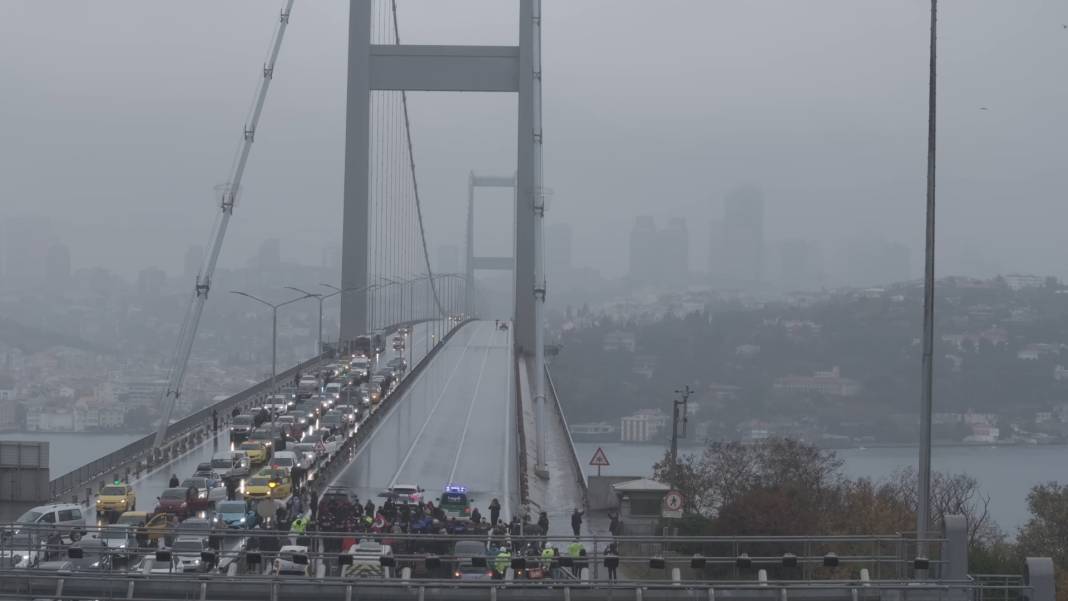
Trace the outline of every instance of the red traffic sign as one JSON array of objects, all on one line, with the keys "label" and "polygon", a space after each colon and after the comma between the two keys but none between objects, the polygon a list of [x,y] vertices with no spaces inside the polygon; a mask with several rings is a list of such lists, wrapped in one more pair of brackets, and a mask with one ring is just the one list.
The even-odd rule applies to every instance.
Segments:
[{"label": "red traffic sign", "polygon": [[602,448],[598,447],[594,454],[589,463],[590,466],[595,466],[600,467],[609,466],[610,463],[605,453]]},{"label": "red traffic sign", "polygon": [[671,490],[665,496],[663,500],[663,517],[681,517],[684,503],[684,497],[679,491]]}]

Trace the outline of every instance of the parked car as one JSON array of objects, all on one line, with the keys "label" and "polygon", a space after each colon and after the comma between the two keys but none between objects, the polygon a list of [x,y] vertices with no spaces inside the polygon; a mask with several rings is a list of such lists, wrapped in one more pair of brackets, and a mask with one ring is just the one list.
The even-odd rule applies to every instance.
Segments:
[{"label": "parked car", "polygon": [[225,487],[221,485],[221,482],[202,477],[191,477],[182,481],[181,486],[186,487],[194,487],[197,491],[197,498],[201,500],[206,500],[210,504],[227,497]]},{"label": "parked car", "polygon": [[216,505],[213,521],[216,527],[223,527],[243,529],[247,529],[254,528],[259,522],[259,516],[249,505],[245,500],[236,500],[234,501],[222,501]]},{"label": "parked car", "polygon": [[68,548],[65,557],[39,562],[37,569],[41,570],[75,572],[107,572],[112,570],[112,554],[102,539],[86,537],[71,544]]},{"label": "parked car", "polygon": [[132,485],[117,480],[113,483],[102,488],[99,493],[95,505],[98,516],[105,514],[111,514],[116,518],[123,512],[136,509],[136,495]]},{"label": "parked car", "polygon": [[38,530],[55,526],[65,533],[75,530],[84,531],[85,525],[85,518],[80,505],[67,503],[56,503],[33,507],[17,518],[11,527],[0,529],[0,537],[7,538],[23,531]]},{"label": "parked car", "polygon": [[312,574],[310,558],[308,556],[308,547],[300,545],[286,545],[281,547],[278,556],[275,560],[273,566],[273,574],[280,576],[309,576]]},{"label": "parked car", "polygon": [[209,511],[212,501],[205,497],[201,497],[197,489],[192,486],[165,489],[161,494],[155,509],[155,513],[172,513],[180,519],[184,519],[203,511]]},{"label": "parked car", "polygon": [[253,415],[243,414],[236,417],[231,421],[230,430],[230,439],[232,443],[239,444],[245,440],[250,432],[255,428]]}]

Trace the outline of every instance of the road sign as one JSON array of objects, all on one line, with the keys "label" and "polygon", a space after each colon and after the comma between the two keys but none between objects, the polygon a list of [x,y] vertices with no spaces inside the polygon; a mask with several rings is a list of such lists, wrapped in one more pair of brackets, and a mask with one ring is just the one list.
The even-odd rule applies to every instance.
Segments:
[{"label": "road sign", "polygon": [[601,467],[605,467],[611,465],[605,453],[602,448],[598,447],[589,463],[590,466],[596,466],[598,469],[598,476],[601,475],[600,471]]},{"label": "road sign", "polygon": [[683,514],[684,497],[679,491],[671,490],[665,496],[663,500],[662,517],[667,518],[681,518]]}]

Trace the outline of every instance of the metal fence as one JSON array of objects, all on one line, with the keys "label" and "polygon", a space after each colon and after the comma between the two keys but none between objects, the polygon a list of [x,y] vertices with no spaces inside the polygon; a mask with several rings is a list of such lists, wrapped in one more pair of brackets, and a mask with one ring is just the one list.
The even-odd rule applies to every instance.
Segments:
[{"label": "metal fence", "polygon": [[[198,443],[206,436],[211,428],[212,411],[216,411],[221,417],[227,415],[235,407],[272,390],[272,379],[267,379],[222,401],[194,413],[176,422],[169,427],[166,443],[160,450],[153,450],[155,434],[151,434],[133,442],[118,450],[94,460],[52,480],[49,486],[50,496],[54,501],[71,494],[75,500],[84,487],[95,488],[101,483],[117,476],[126,477],[129,473],[149,468]],[[325,360],[326,355],[320,355],[278,374],[277,382],[287,382],[299,371],[305,370]]]},{"label": "metal fence", "polygon": [[548,365],[546,365],[544,375],[548,383],[556,408],[557,413],[559,417],[560,426],[566,434],[570,456],[573,463],[573,466],[580,478],[579,479],[584,497],[588,492],[586,479],[582,465],[577,454],[577,451],[560,402],[555,385],[550,375]]}]

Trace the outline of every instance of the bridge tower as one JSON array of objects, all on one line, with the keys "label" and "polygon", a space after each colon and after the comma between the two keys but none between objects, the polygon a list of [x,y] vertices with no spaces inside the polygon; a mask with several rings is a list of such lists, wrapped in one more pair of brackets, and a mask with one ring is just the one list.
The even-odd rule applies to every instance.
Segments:
[{"label": "bridge tower", "polygon": [[[536,90],[540,58],[535,36],[536,19],[535,0],[520,0],[519,46],[497,46],[372,44],[372,0],[350,0],[342,261],[342,289],[364,289],[368,286],[370,172],[370,93],[377,90],[408,91],[509,92],[517,93],[518,125],[515,225],[514,282],[515,291],[514,338],[517,352],[533,356],[537,345],[536,301],[545,285],[535,280],[536,228],[541,209],[537,168],[538,146],[541,142]],[[341,341],[354,339],[368,330],[368,297],[366,292],[341,295]]]},{"label": "bridge tower", "polygon": [[474,301],[476,297],[474,289],[474,275],[476,270],[503,270],[514,271],[515,263],[515,257],[479,257],[474,254],[474,236],[475,192],[477,188],[486,187],[511,188],[514,196],[516,181],[515,176],[480,176],[470,171],[468,181],[468,190],[465,243],[465,272],[467,284],[465,288],[465,313],[471,315],[475,313]]}]

